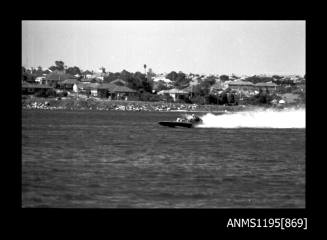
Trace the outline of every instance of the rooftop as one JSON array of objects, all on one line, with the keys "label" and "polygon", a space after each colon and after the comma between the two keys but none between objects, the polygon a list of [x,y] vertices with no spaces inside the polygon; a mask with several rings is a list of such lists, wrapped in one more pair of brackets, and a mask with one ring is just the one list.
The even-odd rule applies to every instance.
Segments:
[{"label": "rooftop", "polygon": [[76,79],[67,79],[59,83],[62,84],[77,84],[81,82]]},{"label": "rooftop", "polygon": [[70,74],[67,74],[63,71],[55,71],[50,73],[46,76],[46,80],[51,81],[62,81],[68,79],[74,79],[74,76]]},{"label": "rooftop", "polygon": [[103,84],[95,83],[79,83],[78,86],[79,88],[90,89],[106,89],[110,91],[111,92],[136,92],[136,91],[125,86],[120,86],[110,83],[101,83]]},{"label": "rooftop", "polygon": [[48,89],[50,88],[54,88],[48,85],[33,84],[25,82],[22,83],[22,88],[37,88],[41,89],[44,88],[42,89],[46,88]]},{"label": "rooftop", "polygon": [[235,85],[239,86],[237,85],[246,86],[251,86],[255,85],[251,82],[247,81],[232,81],[228,83],[230,84],[228,85],[232,85],[237,86]]},{"label": "rooftop", "polygon": [[174,88],[175,89],[163,90],[157,93],[162,94],[166,94],[164,93],[173,94],[177,94],[175,93],[179,94],[177,93],[182,94],[186,94],[190,92],[188,91],[187,91],[184,89],[181,90]]},{"label": "rooftop", "polygon": [[259,83],[255,84],[255,86],[262,87],[274,87],[278,86],[274,83],[270,83],[266,82],[267,83]]}]

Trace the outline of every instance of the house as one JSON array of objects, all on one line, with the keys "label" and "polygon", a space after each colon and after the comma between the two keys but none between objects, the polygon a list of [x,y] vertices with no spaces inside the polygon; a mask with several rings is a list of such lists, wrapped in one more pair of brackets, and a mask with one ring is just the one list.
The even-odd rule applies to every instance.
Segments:
[{"label": "house", "polygon": [[91,96],[98,97],[98,87],[101,85],[98,83],[90,83],[89,85]]},{"label": "house", "polygon": [[75,83],[73,86],[73,91],[79,94],[89,96],[91,93],[91,86],[90,84],[92,83],[85,83],[79,82],[81,83]]},{"label": "house", "polygon": [[108,98],[112,99],[112,95],[111,95],[113,92],[113,90],[115,87],[116,86],[110,83],[103,83],[97,87],[97,95],[101,98]]},{"label": "house", "polygon": [[167,88],[171,88],[173,86],[171,82],[165,82],[161,80],[157,81],[153,82],[153,83],[152,87],[154,92],[156,92],[162,88],[163,87]]},{"label": "house", "polygon": [[58,82],[58,84],[61,90],[62,89],[70,91],[73,91],[74,89],[74,85],[76,85],[81,81],[79,81],[76,79],[67,79],[61,82]]},{"label": "house", "polygon": [[255,84],[256,91],[257,90],[261,90],[259,89],[263,90],[267,91],[267,90],[271,92],[275,92],[277,89],[277,84],[270,82],[266,82],[264,83],[259,83]]},{"label": "house", "polygon": [[179,99],[184,99],[189,96],[189,94],[192,92],[188,89],[184,90],[185,89],[180,90],[175,88],[173,89],[167,90],[163,90],[158,92],[158,95],[168,95],[172,97],[174,101],[175,101]]},{"label": "house", "polygon": [[90,79],[95,79],[97,81],[102,82],[104,79],[104,74],[100,73],[95,73],[90,76],[86,76]]},{"label": "house", "polygon": [[123,99],[128,100],[128,98],[134,96],[138,92],[125,86],[119,86],[115,84],[111,83],[75,83],[73,87],[74,92],[76,92],[80,94],[89,96],[90,95],[94,97],[105,98],[119,100]]},{"label": "house", "polygon": [[87,84],[91,83],[91,80],[93,79],[84,77],[80,79],[80,82],[83,83],[89,83]]},{"label": "house", "polygon": [[125,86],[116,85],[120,83],[121,84],[122,82],[114,80],[117,82],[113,83],[106,83],[100,84],[97,88],[98,96],[102,98],[108,98],[112,100],[114,99],[116,100],[120,100],[125,99],[123,100],[128,100],[128,98],[133,97],[136,95],[137,91],[136,91]]},{"label": "house", "polygon": [[250,91],[254,90],[255,87],[253,83],[248,81],[243,81],[235,80],[237,81],[232,81],[228,83],[229,88],[233,89],[231,90],[244,91]]},{"label": "house", "polygon": [[136,95],[137,93],[138,92],[125,86],[116,86],[113,91],[113,97],[117,96],[116,97],[116,99],[123,99],[128,100],[129,97],[132,97]]},{"label": "house", "polygon": [[228,84],[224,83],[226,82],[220,81],[218,81],[210,87],[210,93],[214,94],[218,94],[224,90],[228,88]]},{"label": "house", "polygon": [[35,81],[36,82],[40,84],[45,84],[46,83],[46,79],[45,81],[46,77],[44,76],[40,76],[36,78]]},{"label": "house", "polygon": [[59,71],[57,70],[52,72],[47,75],[46,74],[45,80],[45,84],[55,87],[57,87],[58,83],[68,79],[75,79],[73,78],[75,77],[70,74],[66,74],[65,71]]},{"label": "house", "polygon": [[31,95],[37,93],[43,93],[45,94],[48,89],[52,89],[54,88],[48,85],[32,84],[25,82],[23,82],[22,85],[22,94],[25,95]]}]

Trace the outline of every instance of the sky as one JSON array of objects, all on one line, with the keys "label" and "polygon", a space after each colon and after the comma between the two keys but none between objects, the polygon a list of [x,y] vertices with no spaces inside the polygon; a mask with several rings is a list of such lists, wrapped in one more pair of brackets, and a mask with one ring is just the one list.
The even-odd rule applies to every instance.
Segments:
[{"label": "sky", "polygon": [[22,21],[22,65],[26,67],[35,67],[40,66],[45,69],[53,65],[55,61],[61,60],[69,67],[77,66],[83,70],[92,70],[97,71],[102,66],[111,72],[120,72],[124,69],[131,72],[144,71],[144,63],[156,73],[168,73],[172,71],[188,73],[209,74],[242,74],[246,75],[263,74],[305,74],[305,21],[132,21]]}]

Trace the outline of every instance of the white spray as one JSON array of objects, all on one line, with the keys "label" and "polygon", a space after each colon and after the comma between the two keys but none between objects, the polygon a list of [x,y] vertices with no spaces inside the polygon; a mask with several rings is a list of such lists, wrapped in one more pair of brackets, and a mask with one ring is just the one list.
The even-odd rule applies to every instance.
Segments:
[{"label": "white spray", "polygon": [[270,109],[266,110],[260,109],[255,110],[241,112],[231,113],[225,113],[220,115],[216,115],[209,113],[200,117],[203,121],[202,125],[198,125],[198,127],[203,128],[305,128],[305,109],[292,109],[276,110]]}]

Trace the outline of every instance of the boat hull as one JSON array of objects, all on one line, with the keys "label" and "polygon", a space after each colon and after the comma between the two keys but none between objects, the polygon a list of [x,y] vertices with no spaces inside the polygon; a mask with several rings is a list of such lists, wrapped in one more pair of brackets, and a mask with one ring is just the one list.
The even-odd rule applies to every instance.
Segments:
[{"label": "boat hull", "polygon": [[193,126],[193,124],[191,123],[182,122],[168,121],[162,121],[157,123],[159,123],[159,124],[163,126],[174,127],[181,127],[192,128]]}]

